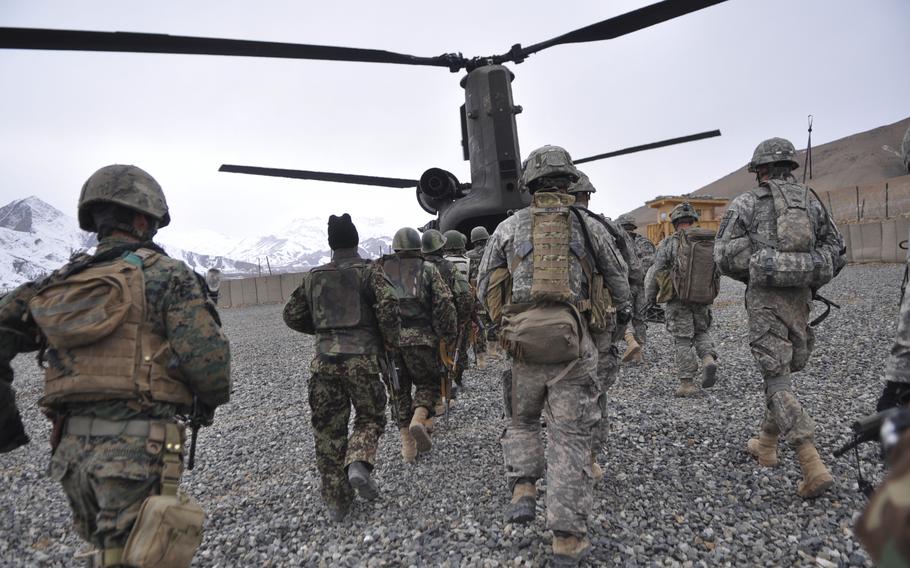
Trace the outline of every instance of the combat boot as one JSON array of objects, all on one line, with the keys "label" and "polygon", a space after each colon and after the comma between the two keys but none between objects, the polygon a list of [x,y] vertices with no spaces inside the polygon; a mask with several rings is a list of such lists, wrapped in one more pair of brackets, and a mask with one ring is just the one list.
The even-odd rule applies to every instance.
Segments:
[{"label": "combat boot", "polygon": [[627,330],[625,336],[625,340],[627,344],[627,348],[622,358],[622,362],[626,363],[631,362],[642,362],[641,350],[641,346],[635,338],[633,333]]},{"label": "combat boot", "polygon": [[798,489],[798,495],[804,499],[815,498],[832,486],[834,482],[833,478],[821,460],[819,455],[814,445],[810,442],[804,442],[797,450],[797,455],[800,463],[803,479],[799,484]]},{"label": "combat boot", "polygon": [[554,534],[552,543],[553,551],[553,555],[550,566],[564,568],[578,566],[583,559],[589,554],[592,548],[590,541],[586,538],[582,538],[569,534],[558,532]]},{"label": "combat boot", "polygon": [[693,379],[680,379],[680,385],[673,396],[678,397],[688,397],[693,395],[697,393],[697,388],[694,383]]},{"label": "combat boot", "polygon": [[375,500],[379,494],[379,489],[375,481],[371,478],[370,471],[365,462],[361,461],[354,461],[348,467],[347,475],[350,484],[356,490],[360,497],[368,501]]},{"label": "combat boot", "polygon": [[776,467],[779,463],[777,453],[777,448],[779,436],[766,433],[767,432],[760,432],[759,437],[749,439],[747,443],[747,452],[757,459],[759,464],[764,467]]},{"label": "combat boot", "polygon": [[420,452],[426,452],[432,450],[432,445],[426,423],[429,419],[429,413],[427,408],[422,406],[416,408],[410,424],[410,432],[416,443],[417,450]]},{"label": "combat boot", "polygon": [[711,354],[707,354],[702,359],[703,368],[702,371],[702,382],[701,384],[703,388],[709,388],[715,385],[717,378],[717,369],[716,358]]},{"label": "combat boot", "polygon": [[413,463],[416,461],[417,449],[415,438],[411,434],[409,428],[402,427],[400,428],[401,442],[402,446],[401,453],[404,463]]},{"label": "combat boot", "polygon": [[486,353],[482,352],[476,354],[476,358],[475,360],[477,370],[484,370],[487,368],[487,364]]},{"label": "combat boot", "polygon": [[536,502],[537,494],[536,483],[533,481],[520,481],[514,485],[511,501],[507,513],[507,522],[526,524],[534,520],[536,513]]}]

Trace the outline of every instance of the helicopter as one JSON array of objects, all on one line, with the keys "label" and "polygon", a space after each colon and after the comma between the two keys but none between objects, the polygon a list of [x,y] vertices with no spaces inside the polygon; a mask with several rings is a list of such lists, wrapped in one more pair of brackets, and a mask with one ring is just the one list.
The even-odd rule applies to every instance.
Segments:
[{"label": "helicopter", "polygon": [[[392,178],[367,175],[223,164],[218,171],[397,188],[414,188],[418,204],[425,211],[438,217],[423,228],[456,229],[465,234],[479,224],[491,231],[512,211],[530,205],[530,194],[520,186],[521,164],[516,117],[524,109],[514,104],[511,86],[514,75],[505,63],[520,64],[533,54],[557,45],[598,41],[616,38],[726,1],[722,0],[664,0],[526,47],[518,43],[499,55],[466,58],[460,52],[424,57],[373,49],[123,32],[107,32],[0,27],[0,49],[21,49],[215,55],[362,62],[443,67],[454,73],[466,72],[460,83],[465,92],[465,103],[460,108],[462,158],[470,163],[470,182],[462,183],[449,171],[437,167],[429,168],[417,179]],[[640,145],[574,160],[577,164],[719,136],[719,129]]]}]

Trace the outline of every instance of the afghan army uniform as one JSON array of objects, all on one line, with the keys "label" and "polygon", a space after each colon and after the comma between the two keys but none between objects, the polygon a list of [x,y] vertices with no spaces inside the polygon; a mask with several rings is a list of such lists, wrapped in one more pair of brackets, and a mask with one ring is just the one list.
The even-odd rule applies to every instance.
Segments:
[{"label": "afghan army uniform", "polygon": [[[60,482],[71,506],[77,533],[95,548],[87,559],[92,566],[138,565],[157,547],[170,547],[169,566],[188,566],[202,539],[203,510],[188,496],[177,493],[184,450],[184,425],[175,416],[196,410],[194,419],[209,425],[216,407],[228,401],[231,388],[229,347],[213,305],[207,300],[199,277],[183,263],[170,258],[150,240],[159,226],[166,226],[170,220],[162,189],[150,175],[135,166],[111,165],[97,171],[85,184],[79,202],[80,228],[100,234],[95,255],[80,255],[42,281],[26,283],[0,300],[0,364],[7,387],[13,376],[9,363],[16,353],[42,348],[41,357],[45,374],[44,395],[39,403],[54,423],[49,476]],[[153,517],[166,510],[163,526],[157,526]]]},{"label": "afghan army uniform", "polygon": [[[547,471],[547,527],[554,531],[554,565],[575,565],[590,549],[587,535],[587,516],[593,504],[592,454],[595,428],[601,417],[601,389],[597,376],[597,350],[588,330],[588,316],[593,308],[591,278],[594,269],[600,272],[622,317],[629,318],[631,306],[626,267],[605,227],[569,207],[575,198],[565,193],[578,176],[567,153],[562,148],[547,146],[533,152],[526,163],[522,182],[533,194],[534,204],[502,221],[492,236],[478,272],[479,295],[489,308],[488,297],[495,293],[503,270],[507,270],[512,282],[507,293],[511,297],[503,308],[502,336],[512,357],[511,420],[501,440],[507,477],[512,494],[508,517],[511,522],[528,522],[535,517],[536,481]],[[579,326],[576,344],[569,350],[557,341],[544,340],[552,349],[523,349],[520,313],[538,314],[542,311],[584,314],[572,320]],[[548,438],[545,459],[540,426],[541,414],[546,417]],[[539,325],[531,319],[525,329],[554,332],[560,328]],[[565,299],[562,304],[546,303],[551,293]],[[559,291],[550,277],[559,274]]]},{"label": "afghan army uniform", "polygon": [[491,327],[488,315],[482,304],[476,297],[477,281],[477,275],[479,266],[486,248],[489,237],[487,230],[481,225],[471,230],[471,241],[474,247],[465,254],[469,262],[469,283],[472,294],[473,304],[471,318],[473,323],[470,344],[474,351],[477,367],[483,370],[486,366],[487,336]]},{"label": "afghan army uniform", "polygon": [[431,450],[430,432],[436,402],[441,396],[441,365],[438,348],[441,340],[453,345],[457,332],[457,315],[451,291],[436,266],[422,258],[420,251],[420,236],[413,228],[400,229],[392,241],[396,254],[384,256],[381,262],[382,268],[394,286],[399,299],[401,326],[397,363],[399,370],[400,390],[397,394],[397,414],[402,440],[404,461],[413,461],[412,447],[416,442],[416,449],[422,452]]},{"label": "afghan army uniform", "polygon": [[[816,496],[832,485],[833,479],[821,461],[813,444],[815,424],[798,402],[791,388],[791,374],[805,368],[814,344],[814,334],[808,322],[814,291],[833,277],[845,263],[842,237],[819,201],[789,173],[798,166],[795,149],[790,142],[777,138],[763,142],[756,150],[748,170],[766,174],[759,186],[737,197],[730,205],[722,220],[715,249],[715,260],[724,274],[747,283],[745,300],[749,322],[749,340],[752,352],[764,379],[766,408],[759,438],[750,440],[747,448],[764,466],[777,465],[777,439],[782,436],[797,449],[804,477],[797,493],[805,498]],[[799,276],[803,282],[776,282],[781,275]],[[808,262],[810,270],[800,272],[799,262]],[[818,272],[828,272],[825,278]]]},{"label": "afghan army uniform", "polygon": [[[340,520],[346,516],[356,491],[365,499],[374,499],[379,491],[368,475],[374,467],[378,441],[385,427],[386,394],[380,375],[379,358],[385,349],[398,343],[399,335],[398,300],[394,289],[379,267],[357,255],[357,231],[347,214],[341,217],[330,216],[329,239],[333,252],[332,261],[308,272],[284,308],[284,320],[289,327],[303,333],[315,335],[317,353],[310,366],[311,376],[308,382],[308,395],[316,448],[316,460],[322,483],[322,495],[333,519]],[[347,434],[352,405],[355,411],[353,432]]]},{"label": "afghan army uniform", "polygon": [[[445,232],[444,258],[449,261],[460,275],[467,290],[464,300],[467,307],[467,312],[464,318],[461,317],[463,312],[459,311],[459,331],[460,335],[458,349],[458,357],[455,363],[455,382],[459,387],[463,387],[463,374],[468,365],[468,350],[472,325],[471,313],[473,306],[473,296],[471,292],[469,281],[470,269],[470,263],[466,255],[466,249],[467,241],[465,236],[457,230],[452,229]],[[455,296],[456,310],[460,309],[458,295],[453,288]]]},{"label": "afghan army uniform", "polygon": [[[633,361],[641,361],[641,351],[646,343],[647,325],[644,312],[647,305],[642,277],[642,282],[632,282],[632,292],[634,300],[633,318],[626,336],[628,347],[623,359]],[[642,275],[646,274],[654,262],[656,250],[654,244],[644,236],[635,232],[636,224],[635,219],[629,214],[619,216],[617,222],[624,230],[632,243],[641,265]]]}]

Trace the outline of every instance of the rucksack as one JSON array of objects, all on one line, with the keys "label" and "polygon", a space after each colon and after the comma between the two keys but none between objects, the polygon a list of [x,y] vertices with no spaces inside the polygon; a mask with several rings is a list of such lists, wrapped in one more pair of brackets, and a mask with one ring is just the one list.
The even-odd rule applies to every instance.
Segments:
[{"label": "rucksack", "polygon": [[718,294],[718,281],[714,259],[714,253],[715,231],[695,227],[678,231],[678,250],[675,262],[671,272],[676,299],[697,304],[711,304]]},{"label": "rucksack", "polygon": [[460,274],[463,276],[466,281],[469,281],[470,274],[471,260],[470,258],[464,255],[457,254],[455,255],[445,255],[444,258],[452,263]]}]

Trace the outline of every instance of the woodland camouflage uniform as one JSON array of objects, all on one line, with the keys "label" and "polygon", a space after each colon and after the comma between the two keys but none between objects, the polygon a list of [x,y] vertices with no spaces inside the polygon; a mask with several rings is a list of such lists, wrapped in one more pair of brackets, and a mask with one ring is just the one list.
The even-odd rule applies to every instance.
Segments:
[{"label": "woodland camouflage uniform", "polygon": [[[490,330],[491,324],[485,310],[476,295],[478,270],[488,242],[488,237],[481,240],[472,241],[475,246],[465,254],[469,261],[469,284],[471,289],[473,302],[471,316],[471,321],[477,323],[471,334],[471,344],[475,353],[475,359],[478,354],[484,354],[487,349],[487,334]],[[478,227],[471,231],[473,236]]]},{"label": "woodland camouflage uniform", "polygon": [[[322,483],[322,497],[331,511],[343,517],[355,494],[344,470],[356,462],[363,462],[371,472],[374,467],[378,441],[385,428],[386,392],[380,377],[379,355],[388,347],[396,345],[399,339],[399,318],[398,301],[394,289],[378,266],[358,256],[356,241],[333,249],[332,261],[307,273],[285,307],[283,317],[289,327],[302,333],[316,335],[316,355],[311,362],[308,395],[316,448],[316,460]],[[355,327],[320,325],[320,320],[344,319],[338,308],[344,306],[360,306],[364,311]],[[335,280],[319,277],[326,269],[341,273],[359,272],[359,278],[348,277]],[[352,405],[355,411],[353,431],[347,435]],[[350,218],[345,215],[334,225],[330,219],[330,231]],[[337,311],[338,315],[318,315]]]},{"label": "woodland camouflage uniform", "polygon": [[[183,438],[183,426],[175,421],[176,414],[190,412],[189,407],[136,395],[131,398],[101,398],[91,395],[58,398],[45,397],[39,402],[55,423],[52,444],[59,435],[49,466],[49,476],[60,482],[70,503],[77,533],[99,551],[91,560],[97,565],[116,565],[145,499],[161,492],[166,461],[168,483],[178,481],[184,456],[168,452],[149,433],[168,429]],[[83,347],[59,350],[45,343],[45,335],[34,319],[29,303],[46,286],[63,282],[75,266],[90,263],[93,268],[121,261],[135,262],[137,253],[147,258],[140,264],[145,286],[144,320],[151,334],[170,348],[152,363],[165,365],[169,374],[196,398],[202,422],[210,423],[216,407],[228,402],[231,389],[229,347],[213,305],[207,298],[200,278],[182,262],[168,257],[150,241],[154,229],[140,237],[102,235],[94,255],[76,254],[70,263],[43,280],[24,284],[0,299],[0,406],[6,390],[11,397],[12,370],[9,363],[17,353],[41,349],[48,376],[77,377],[77,381],[90,381],[94,378],[78,372],[80,361],[73,353],[83,353]],[[167,224],[169,217],[160,187],[148,174],[134,166],[115,165],[100,169],[85,185],[90,189],[100,185],[107,195],[90,203],[86,198],[86,187],[80,200],[80,225],[87,230],[98,230],[92,218],[92,207],[119,204],[117,198],[137,207],[122,208],[131,219],[138,211],[153,223]],[[160,195],[160,208],[150,207],[141,199],[136,199],[134,178]],[[129,338],[121,325],[101,340],[105,346]],[[111,188],[122,192],[111,200]],[[78,391],[80,382],[75,382],[71,390]],[[0,407],[0,423],[6,412]],[[6,435],[8,423],[2,426]]]}]

